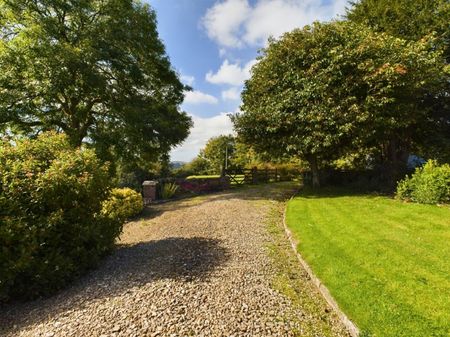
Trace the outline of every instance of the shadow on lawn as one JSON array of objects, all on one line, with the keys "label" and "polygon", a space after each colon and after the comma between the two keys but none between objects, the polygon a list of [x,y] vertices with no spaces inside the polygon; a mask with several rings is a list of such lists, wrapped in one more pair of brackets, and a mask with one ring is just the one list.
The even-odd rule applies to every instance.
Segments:
[{"label": "shadow on lawn", "polygon": [[37,300],[25,303],[12,303],[0,309],[0,335],[35,324],[45,323],[48,318],[77,308],[79,310],[88,303],[102,298],[111,298],[156,280],[169,279],[185,282],[206,280],[216,268],[227,261],[229,257],[226,248],[222,247],[220,241],[199,237],[187,238],[175,237],[155,241],[143,242],[133,245],[122,245],[110,256],[105,260],[99,268],[74,283],[71,287],[49,298]]},{"label": "shadow on lawn", "polygon": [[326,186],[319,188],[305,187],[300,190],[297,196],[308,199],[325,198],[353,197],[375,198],[381,196],[388,197],[392,197],[392,193],[375,191],[367,189],[361,188],[352,188],[337,186]]}]

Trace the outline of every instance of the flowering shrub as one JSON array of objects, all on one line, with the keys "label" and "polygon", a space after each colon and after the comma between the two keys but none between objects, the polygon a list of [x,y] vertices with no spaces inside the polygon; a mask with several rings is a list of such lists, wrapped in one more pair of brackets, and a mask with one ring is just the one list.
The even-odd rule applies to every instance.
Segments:
[{"label": "flowering shrub", "polygon": [[225,178],[208,178],[204,179],[189,179],[176,181],[182,190],[197,193],[202,193],[221,190],[225,189],[229,187],[229,181]]}]

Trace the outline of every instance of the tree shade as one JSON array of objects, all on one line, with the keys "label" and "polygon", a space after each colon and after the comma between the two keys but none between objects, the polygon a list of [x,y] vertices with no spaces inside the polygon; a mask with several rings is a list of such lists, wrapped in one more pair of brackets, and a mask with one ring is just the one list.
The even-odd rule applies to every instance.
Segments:
[{"label": "tree shade", "polygon": [[[352,5],[347,12],[347,18],[353,22],[365,25],[378,32],[385,32],[393,36],[412,41],[419,41],[430,36],[434,36],[434,49],[442,49],[448,65],[450,61],[450,1],[446,0],[360,0],[351,3]],[[423,98],[422,106],[433,109],[433,113],[429,115],[427,122],[428,126],[416,135],[421,145],[417,150],[420,155],[430,158],[437,158],[443,161],[450,162],[450,77],[442,83],[442,89],[440,93],[433,92],[426,94]]]},{"label": "tree shade", "polygon": [[80,1],[40,0],[0,0],[0,132],[32,134],[47,130],[57,130],[67,134],[72,145],[79,146],[83,141],[95,146],[104,157],[120,157],[128,161],[155,159],[186,138],[192,121],[179,107],[183,100],[183,91],[187,89],[180,81],[177,74],[172,68],[163,44],[159,38],[156,25],[156,15],[149,5],[134,0],[84,0]]},{"label": "tree shade", "polygon": [[352,150],[376,145],[386,147],[387,159],[395,164],[401,162],[411,147],[414,133],[426,125],[431,110],[420,106],[424,93],[436,92],[445,78],[441,52],[433,50],[433,39],[411,42],[385,34],[374,32],[368,28],[348,22],[336,22],[326,24],[316,23],[286,34],[279,39],[270,41],[269,46],[263,50],[258,62],[253,68],[251,78],[246,82],[243,94],[242,112],[233,116],[233,121],[239,136],[257,150],[270,152],[275,156],[291,153],[308,161],[313,172],[314,184],[319,185],[318,171],[320,162],[329,162]]}]

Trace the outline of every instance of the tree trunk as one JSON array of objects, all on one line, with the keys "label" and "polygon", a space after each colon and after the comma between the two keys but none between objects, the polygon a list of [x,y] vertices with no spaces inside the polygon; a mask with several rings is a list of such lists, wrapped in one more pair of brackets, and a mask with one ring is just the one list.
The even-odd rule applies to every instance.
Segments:
[{"label": "tree trunk", "polygon": [[68,136],[69,142],[74,148],[79,147],[82,145],[82,142],[85,136],[79,133],[78,130],[64,130],[67,136]]},{"label": "tree trunk", "polygon": [[406,171],[406,167],[408,154],[405,144],[396,137],[391,139],[388,143],[386,147],[386,153],[388,177],[388,184],[390,188],[395,188],[398,180],[403,177]]},{"label": "tree trunk", "polygon": [[317,161],[317,157],[315,155],[311,155],[310,157],[309,155],[308,162],[311,170],[312,176],[312,184],[313,188],[319,188],[320,186],[320,181],[319,170]]},{"label": "tree trunk", "polygon": [[94,101],[88,103],[88,107],[84,111],[78,110],[76,108],[68,109],[65,113],[70,116],[70,118],[67,124],[65,130],[63,127],[63,131],[67,134],[70,144],[74,147],[79,147],[82,145],[84,137],[87,137],[89,128],[94,124],[95,120],[90,109],[91,109],[95,103]]}]

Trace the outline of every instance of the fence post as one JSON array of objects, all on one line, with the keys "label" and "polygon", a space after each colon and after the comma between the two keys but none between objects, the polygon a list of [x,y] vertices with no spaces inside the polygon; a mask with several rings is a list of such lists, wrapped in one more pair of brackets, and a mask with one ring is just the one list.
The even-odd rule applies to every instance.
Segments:
[{"label": "fence post", "polygon": [[142,185],[143,189],[143,194],[144,204],[146,205],[155,200],[156,200],[157,192],[157,188],[158,182],[156,181],[144,181]]},{"label": "fence post", "polygon": [[253,167],[251,172],[252,176],[252,184],[257,184],[258,182],[258,171],[257,167]]}]

